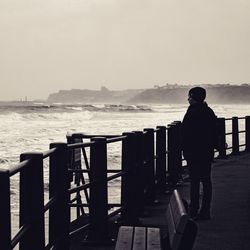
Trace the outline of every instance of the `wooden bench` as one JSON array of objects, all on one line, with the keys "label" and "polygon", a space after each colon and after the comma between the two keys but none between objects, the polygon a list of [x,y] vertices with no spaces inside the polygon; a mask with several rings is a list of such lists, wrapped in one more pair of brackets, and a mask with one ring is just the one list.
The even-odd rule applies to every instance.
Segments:
[{"label": "wooden bench", "polygon": [[160,229],[158,228],[142,227],[122,226],[121,226],[119,230],[118,236],[116,244],[115,250],[161,250],[161,248]]},{"label": "wooden bench", "polygon": [[189,218],[182,200],[177,190],[174,190],[169,202],[166,213],[168,229],[168,235],[161,240],[159,228],[142,227],[122,226],[120,227],[116,244],[115,250],[158,250],[162,249],[167,250],[167,249],[174,250],[191,250],[193,246],[197,232],[197,226],[195,222]]},{"label": "wooden bench", "polygon": [[165,245],[165,249],[180,250],[191,250],[193,246],[197,233],[197,224],[191,219],[189,217],[183,202],[177,190],[174,190],[169,202],[166,213],[168,229],[168,236],[165,240],[163,245]]}]

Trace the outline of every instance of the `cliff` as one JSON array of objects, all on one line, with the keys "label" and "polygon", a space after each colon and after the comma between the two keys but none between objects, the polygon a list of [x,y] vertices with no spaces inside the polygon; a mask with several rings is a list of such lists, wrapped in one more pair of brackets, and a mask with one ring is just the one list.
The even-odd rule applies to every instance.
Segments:
[{"label": "cliff", "polygon": [[[155,88],[143,90],[144,89],[135,89],[116,91],[111,91],[104,87],[101,88],[101,90],[76,89],[68,90],[61,90],[56,93],[50,94],[47,100],[49,102],[74,103],[136,103],[183,103],[187,103],[187,96],[189,89],[194,86],[176,85],[167,85],[162,87],[156,86]],[[208,103],[227,104],[250,104],[250,85],[246,84],[238,85],[221,85],[202,85],[207,91],[207,99]]]},{"label": "cliff", "polygon": [[144,90],[135,89],[116,91],[111,91],[104,87],[102,87],[101,90],[76,89],[68,90],[60,90],[60,91],[56,93],[50,94],[47,100],[49,102],[73,103],[105,103],[119,103],[126,102],[131,99],[131,98],[144,91]]},{"label": "cliff", "polygon": [[[178,86],[160,87],[152,89],[148,89],[132,97],[129,101],[133,103],[187,103],[187,96],[189,89],[194,86],[180,86],[176,85]],[[204,85],[204,87],[207,91],[207,97],[206,99],[208,103],[223,104],[233,104],[231,103],[240,104],[250,104],[250,85],[245,84],[240,86],[234,85],[217,85],[213,86],[209,85],[209,86]]]}]

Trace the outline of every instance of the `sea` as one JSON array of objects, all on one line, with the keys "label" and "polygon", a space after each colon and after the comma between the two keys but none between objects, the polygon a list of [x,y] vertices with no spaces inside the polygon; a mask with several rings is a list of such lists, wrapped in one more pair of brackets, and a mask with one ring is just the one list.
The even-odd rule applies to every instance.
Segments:
[{"label": "sea", "polygon": [[[188,107],[188,104],[138,104],[134,105],[116,104],[88,104],[76,103],[72,104],[33,102],[21,102],[17,103],[0,103],[0,169],[6,169],[11,168],[16,165],[19,161],[20,154],[26,152],[43,152],[49,150],[49,144],[53,142],[66,142],[66,135],[80,132],[93,135],[120,135],[124,132],[139,131],[145,128],[155,128],[160,125],[166,126],[173,121],[181,121]],[[229,104],[225,105],[210,104],[210,106],[214,111],[218,117],[232,118],[233,116],[242,117],[250,115],[250,105]],[[11,198],[12,232],[14,236],[18,229],[19,199],[19,176],[18,174],[11,178]],[[108,149],[108,168],[112,168],[119,169],[121,164],[120,153],[121,155],[121,146],[116,143],[113,145],[109,144]],[[119,189],[120,181],[114,180],[109,186],[109,202],[119,202],[120,196]],[[48,200],[48,163],[45,159],[44,168],[45,200]],[[240,130],[244,130],[244,120],[240,120],[239,124]],[[227,132],[231,132],[231,122],[227,121]],[[240,134],[240,144],[244,143],[244,133]],[[231,145],[231,138],[227,138],[228,147]]]}]

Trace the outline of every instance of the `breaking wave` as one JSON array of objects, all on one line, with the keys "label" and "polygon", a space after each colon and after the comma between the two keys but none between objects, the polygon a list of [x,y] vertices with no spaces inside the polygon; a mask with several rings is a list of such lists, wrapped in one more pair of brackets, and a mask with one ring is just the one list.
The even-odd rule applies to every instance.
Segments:
[{"label": "breaking wave", "polygon": [[76,113],[89,111],[90,112],[153,112],[152,108],[147,105],[134,105],[112,104],[94,104],[96,105],[88,104],[44,104],[33,103],[33,104],[17,106],[19,105],[0,105],[0,115],[10,115],[9,119],[13,119],[18,120],[24,118],[32,118],[33,116],[36,118],[46,118],[47,115],[53,116],[57,113]]}]

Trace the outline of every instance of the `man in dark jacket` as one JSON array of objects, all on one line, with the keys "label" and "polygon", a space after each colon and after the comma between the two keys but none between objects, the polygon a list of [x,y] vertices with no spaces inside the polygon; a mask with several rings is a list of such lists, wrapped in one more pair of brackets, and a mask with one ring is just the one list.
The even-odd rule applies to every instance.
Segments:
[{"label": "man in dark jacket", "polygon": [[[189,212],[191,217],[198,220],[203,220],[210,219],[210,210],[212,195],[211,168],[211,164],[213,160],[216,141],[216,117],[212,109],[204,102],[206,95],[206,90],[200,87],[196,87],[189,90],[188,100],[190,105],[184,117],[182,125],[183,153],[189,169],[191,185],[190,190],[190,208]],[[203,194],[201,208],[199,203],[200,189],[200,181],[203,186]]]}]

